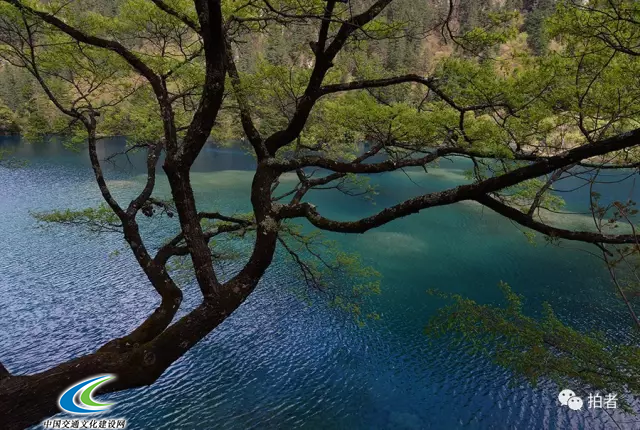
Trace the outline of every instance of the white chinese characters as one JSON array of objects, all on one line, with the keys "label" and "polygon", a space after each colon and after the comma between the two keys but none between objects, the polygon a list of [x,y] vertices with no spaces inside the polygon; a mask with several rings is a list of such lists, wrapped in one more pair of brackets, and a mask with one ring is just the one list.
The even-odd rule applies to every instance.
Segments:
[{"label": "white chinese characters", "polygon": [[589,408],[598,409],[603,409],[601,408],[610,409],[617,409],[617,394],[608,394],[605,396],[603,396],[597,391],[595,395],[590,393],[588,403]]}]

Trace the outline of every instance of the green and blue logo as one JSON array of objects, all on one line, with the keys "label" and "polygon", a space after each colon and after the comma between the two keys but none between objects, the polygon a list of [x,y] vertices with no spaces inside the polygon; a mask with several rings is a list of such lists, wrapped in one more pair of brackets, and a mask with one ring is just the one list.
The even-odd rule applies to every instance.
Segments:
[{"label": "green and blue logo", "polygon": [[75,414],[87,414],[100,412],[108,410],[113,404],[105,404],[96,402],[92,396],[92,392],[100,385],[110,380],[115,379],[115,375],[102,375],[104,376],[93,377],[80,382],[66,390],[59,398],[58,403],[61,409],[67,412]]}]

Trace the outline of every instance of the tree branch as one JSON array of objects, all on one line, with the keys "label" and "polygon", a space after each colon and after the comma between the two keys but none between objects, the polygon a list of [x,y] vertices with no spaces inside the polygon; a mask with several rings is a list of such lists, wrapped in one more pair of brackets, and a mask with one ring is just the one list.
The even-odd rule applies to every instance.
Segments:
[{"label": "tree branch", "polygon": [[166,13],[178,19],[190,28],[197,33],[200,33],[200,28],[198,23],[190,18],[185,14],[179,12],[172,8],[168,5],[162,0],[151,0],[157,7]]},{"label": "tree branch", "polygon": [[46,12],[40,11],[25,5],[19,0],[1,0],[17,8],[41,19],[45,22],[57,28],[79,42],[113,51],[119,55],[149,81],[157,95],[163,95],[163,88],[159,76],[136,55],[118,42],[87,34],[78,29],[71,26],[59,18]]},{"label": "tree branch", "polygon": [[203,0],[195,0],[199,19],[205,54],[206,69],[205,74],[205,81],[198,107],[187,130],[178,160],[178,165],[183,169],[191,166],[209,137],[214,124],[223,99],[224,89],[226,57],[226,44],[223,32],[223,21],[220,0],[211,1]]},{"label": "tree branch", "polygon": [[407,167],[416,167],[423,166],[438,159],[443,156],[458,153],[467,153],[459,148],[439,148],[425,156],[417,158],[409,158],[397,161],[395,160],[388,160],[383,162],[377,163],[364,164],[357,159],[351,162],[341,162],[325,158],[321,156],[309,156],[296,158],[291,160],[274,162],[274,167],[283,171],[291,171],[305,167],[320,167],[340,173],[354,173],[358,174],[373,173],[380,173],[393,171]]},{"label": "tree branch", "polygon": [[405,75],[387,78],[375,79],[327,85],[320,88],[319,93],[323,95],[340,92],[357,90],[378,88],[407,83],[417,83],[425,86],[449,105],[460,113],[482,110],[491,108],[502,107],[512,111],[512,107],[504,103],[488,103],[466,106],[461,106],[445,93],[437,86],[438,79],[434,77],[424,77],[414,74]]},{"label": "tree branch", "polygon": [[565,171],[569,170],[572,166],[571,165],[564,168],[555,171],[542,187],[538,190],[533,200],[527,213],[527,216],[531,218],[540,204],[545,193],[552,187],[553,183],[559,179]]},{"label": "tree branch", "polygon": [[463,185],[444,191],[431,193],[413,198],[394,206],[388,208],[372,216],[351,222],[339,222],[322,217],[317,211],[314,206],[307,203],[283,207],[278,214],[282,218],[306,217],[314,225],[323,230],[347,233],[362,233],[385,224],[396,219],[419,212],[427,208],[447,205],[467,200],[475,200],[485,195],[549,173],[588,158],[634,146],[640,144],[640,128],[602,141],[577,147],[562,154],[540,160],[527,166],[516,169],[500,176],[495,176],[473,184]]},{"label": "tree branch", "polygon": [[[348,173],[333,173],[320,178],[311,179],[306,177],[301,168],[296,169],[300,182],[300,186],[284,196],[275,199],[276,201],[287,196],[295,193],[295,194],[291,201],[291,204],[298,204],[306,194],[310,190],[316,187],[326,185],[336,180],[344,178]],[[359,164],[379,153],[384,148],[384,144],[378,144],[370,149],[366,152],[352,161],[351,164]]]},{"label": "tree branch", "polygon": [[248,220],[224,215],[217,212],[200,212],[199,215],[200,219],[214,219],[226,222],[239,224],[243,226],[247,226],[253,224],[253,222]]},{"label": "tree branch", "polygon": [[154,145],[148,147],[147,162],[147,179],[145,187],[139,195],[133,200],[131,202],[127,209],[127,215],[133,218],[142,205],[148,201],[152,194],[155,186],[156,178],[156,166],[162,150],[162,142],[158,142]]},{"label": "tree branch", "polygon": [[241,79],[234,60],[231,45],[227,38],[226,43],[226,54],[227,72],[229,75],[240,112],[240,117],[244,132],[256,152],[258,159],[262,159],[268,155],[266,148],[263,144],[263,140],[252,119],[250,105],[242,87]]},{"label": "tree branch", "polygon": [[581,231],[574,231],[557,228],[535,220],[526,214],[487,195],[474,198],[474,200],[491,209],[497,213],[516,222],[521,225],[551,237],[555,237],[568,240],[596,244],[606,243],[607,244],[623,244],[636,243],[638,239],[635,235],[606,235],[601,233]]},{"label": "tree branch", "polygon": [[[357,30],[375,18],[392,0],[377,0],[370,8],[360,14],[353,17],[343,23],[330,44],[325,50],[315,49],[316,61],[304,94],[300,100],[295,112],[286,128],[273,134],[264,142],[269,154],[274,155],[281,148],[294,141],[302,131],[317,100],[322,95],[319,91],[327,71],[333,66],[333,62],[336,56],[344,46],[349,37]],[[327,25],[328,19],[325,13],[319,36],[324,41],[323,25]]]},{"label": "tree branch", "polygon": [[95,178],[104,199],[111,208],[122,221],[124,225],[130,218],[114,198],[110,191],[106,182],[97,152],[96,125],[95,117],[91,116],[90,118],[81,117],[86,127],[88,135],[88,145],[90,161],[93,169]]}]

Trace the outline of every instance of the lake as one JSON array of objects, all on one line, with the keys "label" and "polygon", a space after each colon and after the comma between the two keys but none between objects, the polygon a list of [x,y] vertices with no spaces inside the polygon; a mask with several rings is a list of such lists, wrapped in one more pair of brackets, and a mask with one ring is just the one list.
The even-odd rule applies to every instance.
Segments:
[{"label": "lake", "polygon": [[[539,315],[542,302],[550,302],[561,319],[584,331],[602,330],[619,339],[629,338],[630,320],[623,303],[616,297],[604,267],[581,246],[567,243],[555,248],[541,240],[533,246],[517,226],[476,204],[463,203],[448,207],[434,208],[361,235],[331,235],[345,250],[361,253],[364,262],[382,273],[382,293],[367,304],[382,318],[360,327],[351,315],[331,306],[324,293],[306,290],[291,261],[280,254],[253,295],[239,310],[176,363],[151,387],[111,394],[104,397],[117,403],[107,416],[126,418],[131,429],[508,429],[590,429],[617,428],[605,410],[572,411],[558,406],[558,387],[543,383],[534,389],[525,384],[509,385],[510,373],[481,358],[466,356],[443,340],[431,343],[422,332],[429,318],[444,302],[425,293],[430,288],[459,293],[485,303],[503,303],[497,285],[501,280],[526,297],[526,312]],[[0,142],[29,164],[19,169],[0,168],[0,307],[0,361],[16,374],[41,371],[76,356],[91,352],[108,340],[126,333],[150,313],[159,300],[118,235],[92,235],[77,229],[39,227],[29,212],[94,206],[102,202],[85,151],[72,152],[59,143],[25,144],[15,137],[3,137]],[[379,191],[373,202],[328,191],[316,192],[310,197],[323,215],[344,220],[365,216],[411,196],[464,183],[467,164],[464,160],[442,161],[439,167],[386,174],[370,178]],[[228,214],[248,211],[253,159],[241,150],[207,146],[197,161],[192,176],[201,209],[216,209]],[[116,165],[105,163],[106,175],[115,194],[122,199],[135,193],[142,184],[141,155],[133,155],[130,164],[121,158]],[[152,244],[158,244],[174,231],[163,221],[150,221],[143,229]],[[568,194],[568,209],[578,211],[586,209],[585,189]],[[183,313],[197,305],[200,290],[187,283]],[[102,158],[124,147],[122,138],[100,143]],[[614,413],[621,428],[640,428],[640,418]],[[633,184],[631,180],[613,186],[612,197],[629,196]],[[590,223],[587,215],[572,215],[560,225],[582,226]],[[237,270],[243,261],[227,261],[219,266],[224,278]],[[169,195],[165,179],[159,183],[157,196]]]}]

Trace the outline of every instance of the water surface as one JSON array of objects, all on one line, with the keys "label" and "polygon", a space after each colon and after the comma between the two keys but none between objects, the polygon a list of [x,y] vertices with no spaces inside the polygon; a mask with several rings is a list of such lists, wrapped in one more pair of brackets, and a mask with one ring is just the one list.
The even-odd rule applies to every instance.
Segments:
[{"label": "water surface", "polygon": [[[617,338],[627,337],[629,324],[623,304],[614,296],[602,265],[570,243],[560,247],[530,244],[517,226],[476,205],[464,203],[453,206],[432,209],[361,235],[331,235],[347,250],[358,252],[383,275],[383,293],[369,304],[383,317],[360,328],[351,316],[330,306],[321,294],[310,293],[311,304],[299,293],[304,288],[290,261],[280,256],[255,292],[236,313],[177,362],[151,387],[108,395],[117,404],[109,415],[128,419],[130,428],[159,429],[333,428],[338,429],[520,429],[617,428],[604,410],[573,412],[557,405],[557,388],[545,383],[535,389],[525,385],[509,386],[510,374],[480,358],[465,356],[442,341],[431,345],[422,333],[427,320],[442,303],[425,294],[430,287],[463,294],[483,302],[500,303],[499,281],[508,282],[515,291],[525,295],[527,312],[539,314],[542,302],[549,301],[561,318],[584,331],[602,330]],[[58,142],[27,145],[5,137],[3,144],[15,148],[18,156],[29,161],[25,169],[0,169],[0,297],[0,360],[14,373],[36,372],[90,351],[136,326],[155,306],[158,298],[117,235],[91,236],[77,229],[41,229],[29,214],[33,211],[94,206],[101,201],[85,151],[69,152]],[[371,178],[380,189],[374,203],[326,191],[311,196],[322,214],[339,219],[355,219],[412,196],[465,182],[465,162],[445,162],[437,169],[391,173]],[[253,160],[241,151],[206,147],[192,173],[201,208],[227,212],[247,212]],[[104,164],[111,188],[122,198],[133,194],[142,184],[140,161],[135,155],[132,163]],[[156,222],[143,228],[156,245],[172,233],[164,222]],[[185,285],[185,311],[197,304],[199,291],[195,285]],[[112,140],[100,147],[102,157],[122,148],[123,140]],[[615,415],[622,428],[640,428],[634,417]],[[585,195],[583,190],[569,196],[570,207],[578,208]],[[239,268],[240,261],[224,263],[226,276]],[[616,195],[626,196],[632,186],[616,185]],[[588,223],[587,217],[573,216],[568,224]],[[169,193],[165,181],[160,181],[158,196]]]}]

